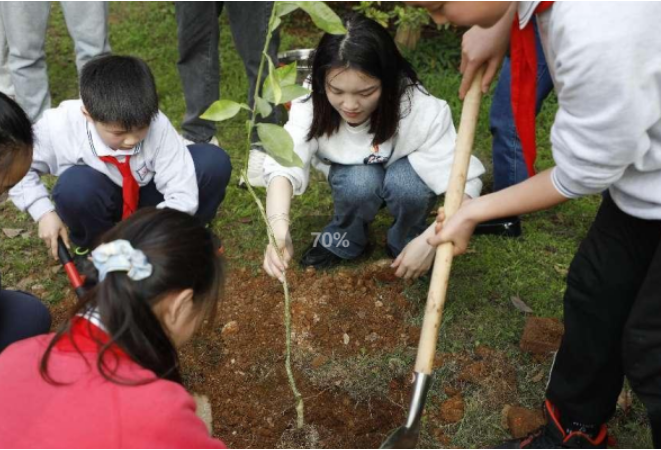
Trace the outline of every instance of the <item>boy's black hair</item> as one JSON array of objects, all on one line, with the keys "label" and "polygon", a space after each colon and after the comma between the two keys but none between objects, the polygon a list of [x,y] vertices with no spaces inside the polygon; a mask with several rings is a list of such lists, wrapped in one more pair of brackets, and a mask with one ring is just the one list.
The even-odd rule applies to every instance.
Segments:
[{"label": "boy's black hair", "polygon": [[31,123],[26,114],[17,103],[5,94],[0,92],[0,187],[4,184],[3,179],[9,172],[14,164],[18,164],[23,163],[28,169],[31,161],[34,143],[34,137]]},{"label": "boy's black hair", "polygon": [[123,129],[127,130],[149,126],[152,120],[158,113],[158,97],[154,78],[147,64],[139,58],[129,56],[107,55],[92,59],[83,67],[80,82],[80,93],[83,104],[94,121],[105,123],[113,123],[121,125]]},{"label": "boy's black hair", "polygon": [[[111,272],[79,301],[71,315],[71,319],[59,330],[51,341],[41,361],[40,373],[47,382],[54,384],[62,384],[52,378],[48,371],[48,362],[53,348],[59,340],[65,339],[71,328],[71,321],[76,315],[95,310],[110,338],[107,343],[97,342],[100,349],[96,364],[98,370],[105,379],[115,383],[132,385],[149,383],[155,379],[137,380],[124,378],[117,375],[118,363],[112,348],[115,344],[135,362],[144,368],[152,371],[159,378],[182,383],[177,351],[153,310],[154,306],[168,294],[190,289],[194,291],[193,306],[208,326],[212,325],[222,293],[224,274],[222,259],[217,255],[213,237],[199,220],[185,213],[171,209],[143,208],[102,236],[101,242],[109,242],[119,239],[128,240],[134,248],[142,251],[153,268],[152,275],[141,281],[130,280],[126,272]],[[95,273],[86,275],[96,277]]]},{"label": "boy's black hair", "polygon": [[389,32],[376,22],[358,13],[352,13],[343,21],[348,32],[344,35],[324,34],[314,54],[311,74],[313,110],[313,120],[307,138],[309,140],[325,135],[330,136],[339,129],[341,118],[338,112],[332,107],[326,95],[326,76],[329,70],[336,68],[355,69],[381,81],[381,94],[377,108],[371,115],[370,133],[374,134],[373,145],[378,145],[390,139],[397,131],[402,114],[401,107],[402,98],[410,87],[422,85],[410,63],[402,56]]}]

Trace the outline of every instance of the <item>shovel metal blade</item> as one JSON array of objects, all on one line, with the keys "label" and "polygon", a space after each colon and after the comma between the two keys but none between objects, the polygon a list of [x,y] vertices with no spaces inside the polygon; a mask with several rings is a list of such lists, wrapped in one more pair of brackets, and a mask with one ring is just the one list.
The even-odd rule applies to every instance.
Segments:
[{"label": "shovel metal blade", "polygon": [[426,401],[426,397],[432,381],[431,376],[426,374],[416,372],[416,376],[414,386],[407,422],[404,426],[397,428],[382,444],[380,448],[385,449],[412,449],[416,447],[419,438],[420,426],[422,415]]},{"label": "shovel metal blade", "polygon": [[382,444],[380,448],[383,449],[412,449],[416,448],[419,436],[420,427],[419,426],[415,429],[411,429],[405,426],[397,428]]}]

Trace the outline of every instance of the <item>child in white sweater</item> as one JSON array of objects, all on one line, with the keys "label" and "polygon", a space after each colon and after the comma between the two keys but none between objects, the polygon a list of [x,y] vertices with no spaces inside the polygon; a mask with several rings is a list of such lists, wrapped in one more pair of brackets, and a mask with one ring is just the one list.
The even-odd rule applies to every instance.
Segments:
[{"label": "child in white sweater", "polygon": [[[361,256],[368,243],[368,227],[384,203],[395,219],[387,234],[387,251],[395,260],[393,266],[397,275],[406,278],[415,278],[426,272],[432,264],[434,251],[425,241],[433,234],[433,228],[427,228],[426,219],[438,196],[446,190],[452,164],[456,134],[448,104],[425,91],[411,65],[402,57],[389,33],[376,22],[357,14],[346,20],[347,35],[323,35],[315,53],[311,77],[312,95],[293,102],[289,120],[285,127],[294,140],[294,149],[304,164],[304,168],[284,167],[268,156],[265,164],[265,182],[268,187],[267,212],[277,243],[286,258],[283,266],[271,245],[266,249],[264,269],[270,275],[280,279],[294,252],[289,233],[289,214],[292,194],[301,195],[307,189],[311,164],[326,174],[333,193],[334,211],[331,221],[304,254],[301,261],[302,265],[326,268]],[[480,176],[485,170],[477,158],[471,158],[466,193],[471,197],[479,196],[481,188]]]}]

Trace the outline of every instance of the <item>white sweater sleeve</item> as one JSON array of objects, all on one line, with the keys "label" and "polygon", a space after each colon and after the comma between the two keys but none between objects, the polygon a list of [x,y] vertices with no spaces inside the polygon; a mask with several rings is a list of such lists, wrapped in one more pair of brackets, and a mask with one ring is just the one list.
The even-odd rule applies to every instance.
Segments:
[{"label": "white sweater sleeve", "polygon": [[292,137],[294,144],[294,150],[303,162],[303,168],[293,167],[285,167],[276,162],[273,158],[267,154],[264,165],[264,177],[267,187],[273,178],[279,176],[284,176],[292,183],[294,195],[300,195],[304,193],[307,188],[309,182],[311,161],[318,149],[318,144],[316,138],[307,142],[307,137],[312,121],[313,108],[312,100],[305,101],[307,95],[293,101],[289,115],[289,119],[284,128]]},{"label": "white sweater sleeve", "polygon": [[13,188],[9,192],[9,196],[17,208],[22,211],[27,211],[36,222],[45,214],[56,209],[50,199],[48,190],[39,178],[46,174],[56,174],[58,165],[56,153],[52,145],[50,130],[49,115],[47,111],[40,120],[34,125],[35,144],[33,152],[33,160],[30,169],[24,178]]},{"label": "white sweater sleeve", "polygon": [[[629,167],[651,167],[649,152],[651,145],[650,132],[661,119],[660,86],[659,77],[655,82],[650,74],[658,74],[659,48],[651,43],[644,43],[652,36],[636,35],[650,28],[641,22],[658,19],[645,16],[641,6],[634,2],[632,8],[622,7],[620,3],[601,4],[595,9],[592,5],[568,4],[554,10],[549,30],[549,45],[555,57],[554,65],[559,107],[551,133],[553,156],[557,165],[552,174],[553,185],[565,197],[572,198],[601,192],[622,179]],[[585,26],[585,16],[597,18]]]},{"label": "white sweater sleeve", "polygon": [[156,207],[160,208],[169,208],[178,210],[192,215],[196,213],[198,208],[198,188],[195,168],[192,158],[183,141],[167,118],[160,112],[157,126],[160,131],[160,137],[154,160],[154,182],[157,190],[163,194],[165,200]]},{"label": "white sweater sleeve", "polygon": [[[416,150],[409,155],[409,161],[423,181],[439,196],[447,190],[454,158],[456,139],[457,135],[453,123],[450,109],[446,102],[431,96],[420,97],[425,94],[415,93],[414,101],[419,101],[408,116],[404,118],[400,127],[400,136],[398,140],[398,145],[410,145],[418,140],[423,139],[417,145]],[[465,193],[474,198],[479,196],[482,186],[482,182],[479,177],[485,172],[484,166],[476,157],[471,156],[466,182]]]}]

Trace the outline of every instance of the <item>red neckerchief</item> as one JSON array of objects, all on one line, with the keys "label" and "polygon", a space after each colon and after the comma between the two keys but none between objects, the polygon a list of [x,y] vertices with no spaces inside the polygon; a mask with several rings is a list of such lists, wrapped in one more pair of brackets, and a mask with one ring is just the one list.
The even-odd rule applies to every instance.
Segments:
[{"label": "red neckerchief", "polygon": [[[519,26],[518,11],[514,19],[514,23],[512,27],[510,45],[511,75],[511,98],[513,114],[529,176],[535,175],[534,164],[536,157],[535,119],[537,71],[537,61],[534,26],[530,21],[522,30]],[[544,12],[553,5],[553,1],[542,1],[535,10],[535,15]]]},{"label": "red neckerchief", "polygon": [[137,210],[139,199],[139,186],[131,171],[130,164],[130,156],[126,155],[124,162],[120,162],[115,158],[111,156],[103,156],[99,158],[105,162],[115,166],[120,172],[122,176],[122,190],[123,204],[122,219],[126,219]]},{"label": "red neckerchief", "polygon": [[[68,352],[98,353],[101,347],[110,341],[110,336],[103,330],[85,318],[80,316],[75,316],[71,321],[71,326],[69,332],[65,333],[57,342],[55,346],[58,350]],[[129,356],[120,348],[116,344],[111,347],[112,353],[118,357],[129,358]]]}]

